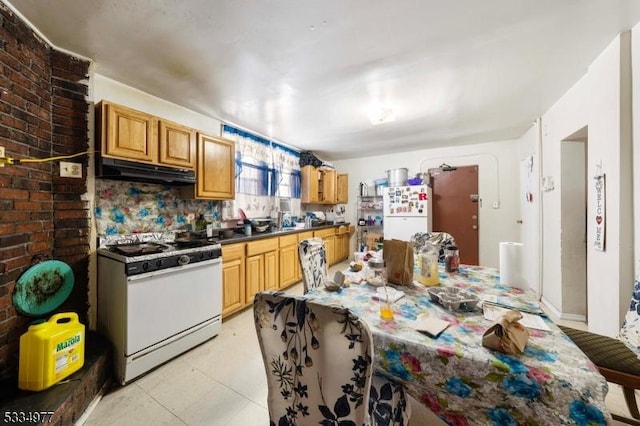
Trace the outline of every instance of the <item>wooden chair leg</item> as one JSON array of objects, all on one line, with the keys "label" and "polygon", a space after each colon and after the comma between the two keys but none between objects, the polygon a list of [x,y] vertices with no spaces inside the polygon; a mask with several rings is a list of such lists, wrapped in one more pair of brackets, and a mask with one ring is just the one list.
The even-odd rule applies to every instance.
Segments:
[{"label": "wooden chair leg", "polygon": [[635,392],[633,388],[623,386],[623,392],[626,403],[628,408],[631,415],[634,419],[640,419],[640,414],[637,405],[635,396]]},{"label": "wooden chair leg", "polygon": [[612,418],[617,421],[623,423],[635,426],[640,426],[640,421],[633,419],[617,415],[613,413],[612,414]]}]

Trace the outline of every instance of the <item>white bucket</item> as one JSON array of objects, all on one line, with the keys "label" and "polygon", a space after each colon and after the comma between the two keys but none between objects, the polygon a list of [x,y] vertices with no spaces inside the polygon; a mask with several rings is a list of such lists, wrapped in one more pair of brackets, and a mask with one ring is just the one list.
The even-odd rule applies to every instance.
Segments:
[{"label": "white bucket", "polygon": [[406,184],[408,173],[408,168],[398,168],[396,169],[391,169],[386,171],[388,180],[389,186],[405,186]]}]

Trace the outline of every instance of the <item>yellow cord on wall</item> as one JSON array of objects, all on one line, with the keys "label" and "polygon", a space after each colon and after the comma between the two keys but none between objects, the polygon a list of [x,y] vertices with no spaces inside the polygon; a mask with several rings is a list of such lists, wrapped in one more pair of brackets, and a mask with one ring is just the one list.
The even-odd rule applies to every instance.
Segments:
[{"label": "yellow cord on wall", "polygon": [[0,158],[0,164],[11,164],[15,165],[25,163],[40,163],[53,161],[72,158],[88,154],[96,152],[93,150],[86,151],[74,154],[68,155],[51,157],[39,159],[33,158],[16,159],[10,157]]}]

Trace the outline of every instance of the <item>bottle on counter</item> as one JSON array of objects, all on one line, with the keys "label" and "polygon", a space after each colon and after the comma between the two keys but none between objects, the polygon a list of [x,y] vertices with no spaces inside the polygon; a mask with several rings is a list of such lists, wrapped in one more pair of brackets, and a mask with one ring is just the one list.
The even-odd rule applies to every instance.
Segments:
[{"label": "bottle on counter", "polygon": [[454,272],[458,271],[459,265],[459,252],[457,246],[449,246],[447,249],[444,262],[445,264],[445,268],[446,272]]},{"label": "bottle on counter", "polygon": [[204,217],[204,214],[200,214],[198,218],[195,222],[195,229],[194,229],[196,232],[206,230],[207,226],[207,223]]}]

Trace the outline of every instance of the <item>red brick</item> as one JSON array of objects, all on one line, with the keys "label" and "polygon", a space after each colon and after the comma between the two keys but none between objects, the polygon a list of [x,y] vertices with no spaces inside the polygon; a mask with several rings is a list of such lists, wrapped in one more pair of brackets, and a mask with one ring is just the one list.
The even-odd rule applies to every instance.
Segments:
[{"label": "red brick", "polygon": [[12,211],[8,212],[4,211],[0,211],[0,222],[17,222],[25,219],[25,212]]},{"label": "red brick", "polygon": [[15,226],[16,233],[29,233],[41,231],[43,228],[43,224],[40,222],[22,222],[24,223],[20,223]]},{"label": "red brick", "polygon": [[0,188],[0,198],[18,200],[27,200],[29,196],[28,191],[18,189],[6,188]]},{"label": "red brick", "polygon": [[28,252],[32,254],[50,250],[51,248],[51,243],[52,242],[49,241],[45,242],[36,242],[28,244]]},{"label": "red brick", "polygon": [[30,201],[16,201],[14,204],[16,210],[24,211],[29,210],[31,211],[36,210],[50,209],[51,207],[50,203],[42,203]]},{"label": "red brick", "polygon": [[26,255],[26,250],[24,245],[21,245],[12,247],[8,248],[5,248],[0,250],[0,259],[11,259]]},{"label": "red brick", "polygon": [[88,217],[88,211],[86,210],[72,211],[74,210],[66,211],[68,210],[64,210],[62,211],[55,211],[54,214],[54,218],[57,219],[65,219],[80,218],[84,218]]},{"label": "red brick", "polygon": [[0,236],[7,235],[14,233],[15,233],[16,226],[15,224],[7,223],[0,223]]},{"label": "red brick", "polygon": [[26,267],[31,264],[31,262],[28,256],[24,256],[26,257],[22,257],[11,259],[5,261],[6,268],[6,272]]},{"label": "red brick", "polygon": [[44,192],[30,192],[30,199],[34,201],[52,201],[54,196],[50,193]]},{"label": "red brick", "polygon": [[[35,233],[31,233],[31,241],[33,242],[52,241],[53,237],[51,232],[39,232]],[[84,240],[86,241],[86,237]]]}]

